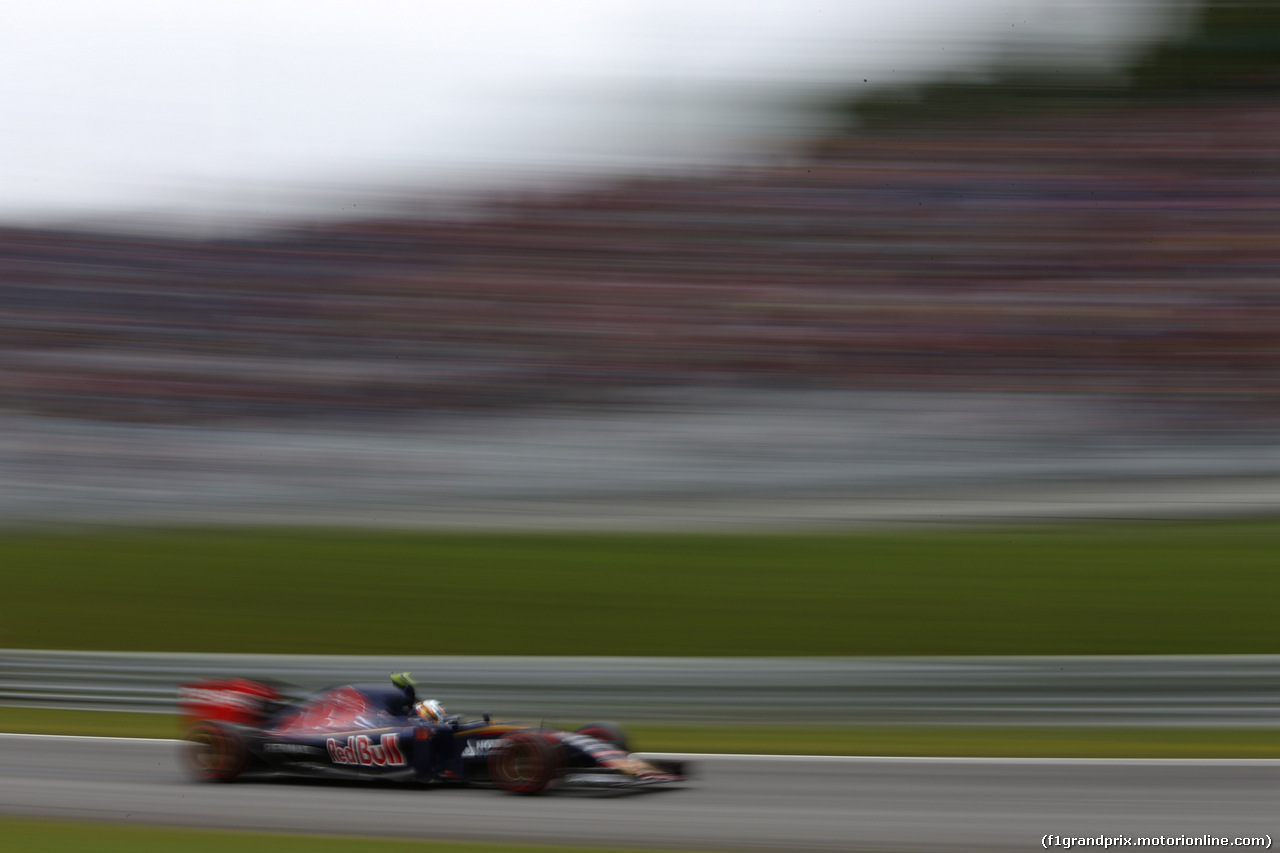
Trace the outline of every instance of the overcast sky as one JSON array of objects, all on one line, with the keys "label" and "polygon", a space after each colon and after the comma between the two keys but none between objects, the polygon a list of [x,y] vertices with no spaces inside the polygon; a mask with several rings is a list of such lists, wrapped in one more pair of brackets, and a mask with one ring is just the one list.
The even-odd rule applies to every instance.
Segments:
[{"label": "overcast sky", "polygon": [[326,216],[372,187],[462,187],[499,183],[513,172],[584,173],[739,158],[812,131],[815,117],[787,107],[830,91],[895,83],[982,66],[1011,51],[1035,54],[1045,62],[1108,66],[1173,25],[1163,0],[460,0],[145,0],[13,2],[4,3],[0,42],[0,219],[146,211],[251,217],[315,207]]}]

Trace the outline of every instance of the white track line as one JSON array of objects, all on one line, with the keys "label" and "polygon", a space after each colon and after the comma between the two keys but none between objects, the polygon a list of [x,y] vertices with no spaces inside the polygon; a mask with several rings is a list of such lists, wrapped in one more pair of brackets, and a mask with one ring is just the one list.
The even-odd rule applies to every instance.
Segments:
[{"label": "white track line", "polygon": [[1280,766],[1280,758],[1187,758],[1183,757],[1165,758],[1013,757],[917,756],[841,756],[696,753],[673,753],[641,752],[636,755],[643,758],[686,760],[710,760],[714,759],[735,760],[804,762],[907,763],[1005,764],[1046,765],[1128,765],[1173,766],[1177,765],[1198,766]]},{"label": "white track line", "polygon": [[101,736],[87,736],[29,733],[8,733],[0,732],[0,738],[19,738],[42,739],[70,741],[110,741],[126,743],[130,742],[137,743],[168,743],[172,744],[181,743],[179,739]]}]

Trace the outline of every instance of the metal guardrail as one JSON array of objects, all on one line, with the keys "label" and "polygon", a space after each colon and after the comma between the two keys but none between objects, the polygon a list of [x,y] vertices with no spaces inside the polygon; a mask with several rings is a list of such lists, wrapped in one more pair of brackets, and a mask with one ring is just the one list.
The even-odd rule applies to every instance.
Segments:
[{"label": "metal guardrail", "polygon": [[452,710],[475,715],[487,711],[514,718],[760,721],[965,724],[1180,725],[1280,726],[1280,655],[1242,656],[874,658],[710,658],[298,656],[0,650],[0,705],[163,712],[175,711],[177,685],[203,677],[235,676],[282,681],[306,690],[352,681],[381,681],[394,671],[413,671],[426,694],[440,698]]}]

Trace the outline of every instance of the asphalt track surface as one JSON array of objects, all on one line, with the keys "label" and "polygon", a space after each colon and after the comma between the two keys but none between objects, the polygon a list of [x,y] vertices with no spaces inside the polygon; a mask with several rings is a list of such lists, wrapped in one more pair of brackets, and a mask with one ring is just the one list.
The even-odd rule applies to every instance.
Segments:
[{"label": "asphalt track surface", "polygon": [[98,820],[135,824],[414,838],[752,850],[1028,850],[1040,847],[1044,836],[1163,836],[1275,837],[1280,827],[1280,760],[1064,760],[697,757],[698,778],[683,789],[614,796],[559,794],[530,798],[477,789],[446,790],[274,781],[203,786],[182,777],[172,741],[0,735],[0,813],[48,819]]}]

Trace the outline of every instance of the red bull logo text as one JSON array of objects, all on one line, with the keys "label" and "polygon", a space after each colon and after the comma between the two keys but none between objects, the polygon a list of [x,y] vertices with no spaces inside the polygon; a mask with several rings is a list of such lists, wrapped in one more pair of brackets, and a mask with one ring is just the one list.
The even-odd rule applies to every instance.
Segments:
[{"label": "red bull logo text", "polygon": [[399,749],[397,736],[393,734],[383,734],[377,744],[367,735],[359,735],[348,737],[344,743],[332,738],[327,739],[326,745],[332,763],[337,764],[367,766],[404,766],[406,762]]}]

